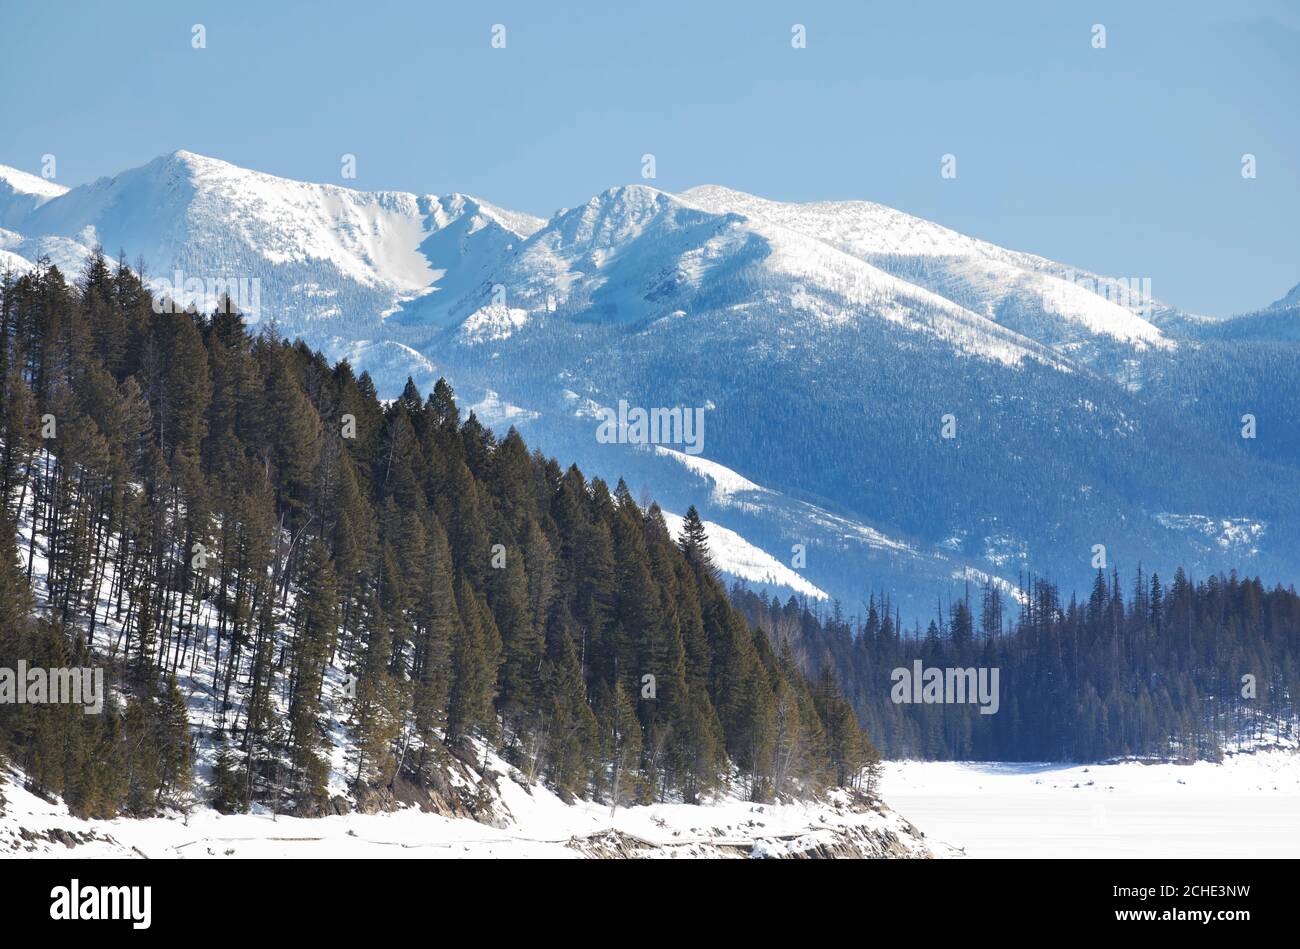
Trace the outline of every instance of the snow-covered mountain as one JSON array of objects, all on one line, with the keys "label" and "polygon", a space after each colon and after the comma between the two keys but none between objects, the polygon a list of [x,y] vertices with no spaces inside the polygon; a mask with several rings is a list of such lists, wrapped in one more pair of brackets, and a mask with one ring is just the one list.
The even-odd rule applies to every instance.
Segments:
[{"label": "snow-covered mountain", "polygon": [[[253,281],[253,315],[369,371],[384,394],[395,395],[409,374],[423,390],[444,374],[488,425],[519,427],[533,445],[600,476],[618,478],[678,513],[694,502],[715,528],[724,568],[754,583],[857,603],[871,588],[893,590],[919,612],[931,609],[936,591],[991,577],[1012,588],[1031,570],[1077,586],[1100,543],[1121,567],[1259,570],[1280,580],[1300,565],[1300,503],[1290,497],[1300,449],[1241,440],[1237,418],[1286,397],[1274,350],[1266,372],[1251,372],[1251,353],[1235,349],[1230,373],[1199,319],[1152,300],[1140,281],[1102,276],[997,246],[869,201],[786,204],[711,185],[674,195],[641,184],[612,188],[543,222],[461,194],[370,193],[283,179],[178,151],[130,171],[64,192],[41,180],[0,168],[0,264],[20,269],[42,256],[73,272],[93,244],[145,263],[155,286],[189,302],[232,280]],[[702,413],[700,444],[599,438],[601,411],[620,404]],[[1188,395],[1185,379],[1209,380]]]},{"label": "snow-covered mountain", "polygon": [[[674,196],[641,185],[607,190],[580,207],[560,212],[501,262],[494,277],[466,296],[451,324],[406,323],[408,345],[436,359],[461,385],[493,390],[495,405],[511,405],[530,439],[590,469],[646,486],[668,506],[697,502],[709,517],[801,569],[822,589],[854,603],[872,584],[912,594],[907,606],[926,610],[934,591],[994,577],[1012,587],[1032,571],[1082,584],[1099,543],[1113,565],[1281,570],[1296,550],[1296,506],[1271,493],[1289,475],[1245,451],[1230,417],[1208,419],[1157,386],[1186,359],[1205,357],[1147,319],[1063,275],[1069,268],[987,245],[874,205],[816,206],[808,212],[714,189]],[[704,467],[686,449],[604,444],[596,437],[598,413],[622,400],[635,407],[702,407],[705,416]]]},{"label": "snow-covered mountain", "polygon": [[[134,264],[140,260],[162,288],[173,286],[177,269],[188,279],[260,278],[263,304],[287,331],[357,337],[395,315],[396,326],[468,324],[466,334],[494,335],[518,319],[518,304],[464,310],[500,280],[512,297],[537,307],[561,305],[579,290],[570,286],[574,273],[596,274],[616,247],[638,247],[674,228],[717,228],[698,258],[684,260],[683,280],[740,261],[731,255],[772,248],[768,269],[820,284],[851,306],[892,293],[940,307],[931,331],[1018,360],[1022,343],[987,327],[990,317],[1031,339],[1066,349],[1081,336],[1109,337],[1140,346],[1168,344],[1155,326],[1110,300],[1108,279],[966,237],[941,226],[869,202],[777,203],[713,185],[692,189],[679,198],[641,185],[614,189],[556,217],[543,237],[515,258],[513,250],[547,223],[468,196],[373,192],[279,178],[181,150],[120,174],[72,189],[0,165],[0,248],[31,261],[44,254],[68,270],[97,243]],[[1059,326],[1025,333],[1015,302],[1026,294],[1041,302]],[[829,320],[845,316],[842,305],[822,314]],[[608,287],[601,294],[603,306],[617,305]],[[623,299],[623,320],[636,317]]]},{"label": "snow-covered mountain", "polygon": [[[400,192],[365,192],[334,185],[311,184],[270,176],[182,150],[114,176],[69,190],[47,193],[25,213],[16,203],[6,225],[22,237],[6,241],[3,247],[33,260],[43,252],[69,266],[99,243],[111,258],[121,252],[132,265],[141,259],[155,285],[185,298],[184,284],[194,278],[206,286],[225,280],[259,280],[257,303],[289,332],[362,335],[403,303],[442,290],[441,281],[461,279],[540,223],[463,195],[423,196]],[[50,240],[72,241],[59,257],[49,252]],[[2,170],[4,180],[19,175]]]},{"label": "snow-covered mountain", "polygon": [[792,301],[792,317],[815,334],[819,327],[842,326],[863,318],[884,320],[951,344],[956,351],[1014,364],[1028,357],[1057,364],[1054,354],[932,292],[897,278],[861,259],[804,233],[730,211],[704,210],[677,197],[646,186],[630,185],[599,194],[582,207],[561,212],[500,266],[497,281],[510,294],[505,305],[488,302],[468,313],[460,325],[460,337],[468,344],[506,338],[526,322],[560,312],[587,322],[636,326],[688,314],[711,294],[745,294],[745,281],[773,298]]},{"label": "snow-covered mountain", "polygon": [[833,201],[799,204],[773,201],[713,185],[692,188],[682,195],[694,204],[717,211],[731,211],[814,238],[930,290],[1016,332],[1067,352],[1081,349],[1098,340],[1117,341],[1141,348],[1172,345],[1159,329],[1140,314],[1148,310],[1169,308],[1142,294],[1142,283],[1083,272],[1034,255],[1008,250],[888,207],[864,201]]}]

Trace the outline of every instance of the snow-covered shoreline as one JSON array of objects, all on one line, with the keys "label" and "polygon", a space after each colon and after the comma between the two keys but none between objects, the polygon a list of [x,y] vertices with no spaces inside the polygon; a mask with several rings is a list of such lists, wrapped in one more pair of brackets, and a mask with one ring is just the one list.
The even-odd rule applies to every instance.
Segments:
[{"label": "snow-covered shoreline", "polygon": [[665,857],[670,858],[764,857],[932,857],[919,830],[886,807],[835,790],[821,800],[763,805],[731,797],[706,805],[671,803],[618,808],[583,801],[567,804],[541,785],[528,785],[504,772],[496,775],[499,819],[494,826],[465,818],[451,818],[414,809],[309,818],[264,813],[224,815],[208,808],[196,808],[188,815],[142,819],[84,820],[71,816],[61,803],[50,803],[23,789],[10,771],[0,787],[0,857],[97,858],[489,858]]},{"label": "snow-covered shoreline", "polygon": [[732,796],[706,805],[670,803],[618,808],[582,801],[566,803],[541,785],[529,785],[495,758],[498,820],[493,825],[414,809],[309,818],[264,813],[224,815],[200,806],[186,816],[88,821],[72,817],[61,803],[49,803],[23,789],[10,771],[0,783],[0,857],[276,858],[883,857],[1095,858],[1300,857],[1300,752],[1272,750],[1230,755],[1223,764],[1126,761],[1106,764],[967,762],[886,762],[880,790],[886,803],[869,806],[841,791],[817,801],[758,805]]}]

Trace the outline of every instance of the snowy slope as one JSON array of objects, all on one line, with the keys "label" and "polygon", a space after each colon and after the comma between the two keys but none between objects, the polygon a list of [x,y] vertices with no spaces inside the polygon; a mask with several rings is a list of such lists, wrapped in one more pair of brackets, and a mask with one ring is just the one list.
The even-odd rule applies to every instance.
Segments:
[{"label": "snowy slope", "polygon": [[731,211],[815,238],[921,285],[1043,343],[1070,351],[1083,339],[1101,337],[1139,347],[1172,345],[1157,327],[1134,310],[1159,303],[1124,295],[1115,279],[1078,271],[1038,256],[1008,250],[891,208],[865,201],[831,201],[800,204],[772,201],[723,187],[708,184],[683,192],[683,199],[715,211]]},{"label": "snowy slope", "polygon": [[[828,599],[827,594],[771,555],[750,543],[737,533],[712,522],[704,521],[714,565],[726,574],[747,581],[757,587],[773,587],[790,590],[815,599]],[[663,517],[673,537],[683,534],[684,520],[681,516],[665,511]]]},{"label": "snowy slope", "polygon": [[29,270],[34,266],[29,260],[6,248],[0,247],[0,276],[9,271],[15,275],[21,274]]},{"label": "snowy slope", "polygon": [[46,179],[0,164],[0,228],[15,228],[28,218],[36,209],[67,192],[67,188]]},{"label": "snowy slope", "polygon": [[0,229],[0,252],[11,262],[16,273],[30,270],[38,260],[45,259],[58,268],[70,279],[74,278],[81,272],[87,256],[94,242],[87,233],[79,238],[71,238],[54,235],[37,238],[26,237],[15,231]]}]

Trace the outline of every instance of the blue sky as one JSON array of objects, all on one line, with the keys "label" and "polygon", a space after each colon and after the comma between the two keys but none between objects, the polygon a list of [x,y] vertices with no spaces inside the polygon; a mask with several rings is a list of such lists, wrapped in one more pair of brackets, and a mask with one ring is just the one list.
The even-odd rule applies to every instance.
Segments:
[{"label": "blue sky", "polygon": [[[1116,276],[1149,277],[1155,296],[1196,312],[1223,315],[1267,304],[1300,280],[1300,108],[1300,5],[1272,0],[1228,2],[780,3],[609,3],[260,2],[9,3],[0,28],[0,75],[10,112],[0,162],[38,173],[42,154],[57,155],[59,182],[76,185],[181,147],[287,177],[422,192],[462,191],[542,216],[640,176],[642,154],[656,155],[657,185],[669,191],[714,182],[784,200],[863,198],[881,202],[989,240]],[[357,155],[357,180],[340,181],[340,155]],[[938,174],[944,153],[957,155],[957,179]],[[1258,178],[1241,178],[1241,155],[1257,157]],[[794,23],[807,27],[807,49],[790,48]],[[190,47],[194,23],[207,27],[207,49]],[[491,49],[491,28],[506,26],[506,49]],[[1094,23],[1106,26],[1106,49],[1091,47]]]}]

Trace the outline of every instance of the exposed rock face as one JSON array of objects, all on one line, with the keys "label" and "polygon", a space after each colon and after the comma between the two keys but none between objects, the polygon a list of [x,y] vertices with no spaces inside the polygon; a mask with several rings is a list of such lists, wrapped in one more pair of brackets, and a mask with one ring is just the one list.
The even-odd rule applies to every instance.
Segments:
[{"label": "exposed rock face", "polygon": [[620,830],[608,830],[586,837],[574,837],[566,845],[586,857],[602,859],[635,859],[669,857],[709,858],[816,859],[928,859],[934,856],[920,839],[923,835],[909,824],[913,836],[901,835],[891,830],[869,830],[865,828],[818,833],[779,835],[748,840],[706,839],[680,843],[654,842]]},{"label": "exposed rock face", "polygon": [[898,859],[927,859],[934,856],[926,847],[903,839],[893,832],[840,832],[828,840],[810,835],[764,838],[749,842],[714,841],[693,842],[689,844],[659,844],[621,831],[609,830],[588,837],[571,839],[567,845],[584,856],[599,859],[636,859],[666,857],[710,858],[847,859],[891,858]]},{"label": "exposed rock face", "polygon": [[328,802],[307,810],[299,816],[315,817],[355,812],[372,814],[414,807],[423,812],[450,818],[462,818],[498,826],[504,819],[499,807],[499,775],[493,770],[483,768],[473,749],[443,746],[439,747],[439,758],[428,770],[427,783],[418,784],[399,773],[388,784],[374,784],[352,788],[356,803],[342,796],[332,797]]},{"label": "exposed rock face", "polygon": [[868,795],[843,793],[826,801],[824,811],[807,827],[792,831],[771,831],[763,820],[752,819],[733,826],[698,829],[689,837],[675,830],[667,838],[652,840],[616,828],[570,839],[566,845],[586,857],[603,859],[680,858],[864,859],[868,858],[927,859],[935,856],[925,842],[923,832]]},{"label": "exposed rock face", "polygon": [[[749,804],[750,816],[742,821],[701,807],[699,819],[704,826],[686,828],[660,824],[654,834],[642,834],[617,825],[570,837],[563,845],[585,857],[601,859],[630,858],[761,858],[804,859],[931,858],[935,856],[918,828],[891,810],[873,793],[837,788],[811,802],[791,797],[774,804]],[[429,771],[428,784],[418,786],[399,774],[390,784],[354,788],[355,803],[339,796],[301,816],[317,817],[354,812],[373,814],[413,808],[442,817],[468,819],[500,829],[518,824],[503,798],[503,783],[515,781],[527,792],[530,784],[511,768],[504,774],[484,766],[474,748],[443,748],[439,759]],[[789,820],[792,809],[807,811],[796,821]]]}]

